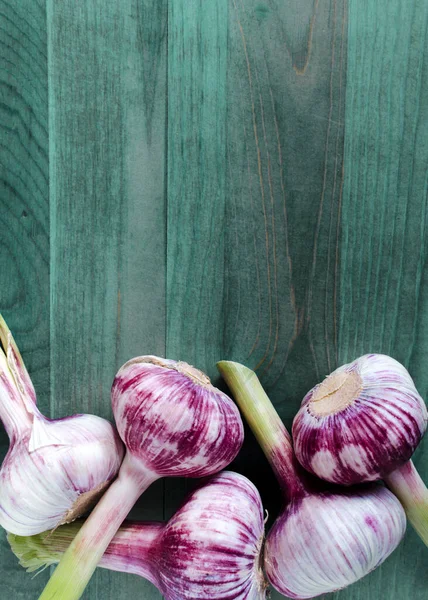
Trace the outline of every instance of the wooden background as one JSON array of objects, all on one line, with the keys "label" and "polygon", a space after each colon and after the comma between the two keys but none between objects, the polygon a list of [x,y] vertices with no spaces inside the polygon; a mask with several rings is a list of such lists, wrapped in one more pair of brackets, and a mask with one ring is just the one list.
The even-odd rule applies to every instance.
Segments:
[{"label": "wooden background", "polygon": [[[192,362],[219,382],[214,363],[220,358],[237,359],[255,368],[288,426],[305,392],[338,365],[367,352],[386,352],[406,364],[424,398],[428,392],[427,170],[428,158],[428,3],[423,0],[129,0],[0,0],[0,308],[14,333],[33,378],[42,409],[53,417],[88,411],[110,417],[109,389],[117,368],[131,356],[152,353]],[[428,551],[410,529],[403,544],[380,569],[345,591],[330,596],[336,600],[426,600],[428,592]],[[23,573],[0,534],[0,597],[16,600],[36,598],[48,577],[47,571],[33,579]],[[143,579],[98,570],[85,595],[85,599],[161,598]],[[244,450],[234,466],[257,483],[271,515],[278,511],[278,490],[264,458],[249,433]],[[190,484],[179,479],[159,482],[144,495],[134,514],[146,518],[168,518]],[[428,481],[427,442],[416,453],[416,465]],[[0,430],[1,456],[7,451],[6,435]]]}]

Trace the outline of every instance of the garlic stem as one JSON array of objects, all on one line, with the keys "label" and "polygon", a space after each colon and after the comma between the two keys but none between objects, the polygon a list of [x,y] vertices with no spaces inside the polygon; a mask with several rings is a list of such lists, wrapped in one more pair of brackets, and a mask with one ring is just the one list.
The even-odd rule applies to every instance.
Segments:
[{"label": "garlic stem", "polygon": [[6,357],[16,380],[17,385],[20,390],[29,409],[30,413],[33,407],[36,403],[36,394],[30,377],[28,373],[17,345],[6,323],[1,314],[0,315],[0,341],[5,351]]},{"label": "garlic stem", "polygon": [[[98,566],[110,570],[138,575],[148,580],[158,587],[157,568],[155,555],[157,544],[165,524],[154,522],[137,523],[127,522],[120,528],[108,546]],[[12,550],[19,559],[22,566],[30,572],[58,563],[82,527],[85,521],[79,520],[67,525],[61,526],[55,530],[32,536],[18,536],[8,533],[8,540]]]},{"label": "garlic stem", "polygon": [[32,414],[38,413],[34,389],[17,346],[2,316],[0,316],[0,418],[12,443],[32,427]]},{"label": "garlic stem", "polygon": [[221,361],[216,364],[231,391],[237,403],[267,458],[274,472],[286,499],[289,500],[305,493],[305,487],[300,470],[293,452],[291,437],[263,388],[255,372],[241,364],[231,361]]},{"label": "garlic stem", "polygon": [[[159,476],[150,472],[141,470],[130,455],[126,454],[118,476],[97,505],[63,556],[59,564],[42,593],[39,600],[79,600],[106,549],[120,526],[139,497],[151,484]],[[136,478],[136,473],[140,473],[140,477]]]},{"label": "garlic stem", "polygon": [[412,461],[410,460],[384,478],[385,482],[393,493],[397,496],[404,508],[408,519],[425,544],[428,546],[428,489],[418,473]]}]

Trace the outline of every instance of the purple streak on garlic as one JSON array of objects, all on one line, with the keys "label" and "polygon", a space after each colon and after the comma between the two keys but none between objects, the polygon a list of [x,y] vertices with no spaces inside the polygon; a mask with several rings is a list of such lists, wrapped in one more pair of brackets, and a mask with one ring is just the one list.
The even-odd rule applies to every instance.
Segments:
[{"label": "purple streak on garlic", "polygon": [[[151,581],[167,600],[192,600],[199,599],[222,600],[263,600],[266,596],[266,586],[261,565],[261,557],[264,533],[263,510],[259,493],[251,482],[241,475],[226,471],[215,476],[191,493],[176,513],[166,524],[152,523],[125,523],[118,531],[101,559],[99,566],[110,569],[139,575]],[[32,571],[57,562],[78,531],[81,523],[60,527],[49,535],[24,538],[8,536],[12,548],[23,566]]]},{"label": "purple streak on garlic", "polygon": [[338,369],[308,393],[303,400],[301,408],[294,419],[292,431],[296,456],[305,469],[328,481],[346,485],[383,478],[411,458],[427,427],[427,409],[406,369],[395,360],[385,355],[368,354]]},{"label": "purple streak on garlic", "polygon": [[79,599],[110,541],[140,495],[157,479],[164,476],[200,477],[210,475],[227,466],[237,455],[243,440],[243,427],[238,410],[230,398],[211,385],[209,378],[205,374],[186,363],[159,358],[155,356],[144,356],[130,360],[119,370],[112,387],[112,406],[119,434],[125,443],[127,451],[117,479],[103,497],[63,557],[39,600],[49,599],[60,593],[63,600]]},{"label": "purple streak on garlic", "polygon": [[21,535],[33,535],[71,521],[85,512],[98,498],[118,472],[123,456],[123,447],[115,429],[108,421],[92,415],[79,415],[54,421],[43,416],[37,408],[35,391],[16,344],[4,320],[0,315],[0,416],[10,440],[10,446],[0,470],[0,525],[10,532]]},{"label": "purple streak on garlic", "polygon": [[294,456],[290,436],[262,387],[255,373],[240,364],[222,360],[218,366],[274,471],[284,496],[284,508],[266,538],[264,557],[265,572],[271,584],[281,593],[291,598],[305,599],[342,589],[363,577],[383,562],[397,546],[405,533],[406,521],[403,509],[396,497],[387,489],[377,484],[370,484],[357,490],[338,491],[329,489],[303,471]]}]

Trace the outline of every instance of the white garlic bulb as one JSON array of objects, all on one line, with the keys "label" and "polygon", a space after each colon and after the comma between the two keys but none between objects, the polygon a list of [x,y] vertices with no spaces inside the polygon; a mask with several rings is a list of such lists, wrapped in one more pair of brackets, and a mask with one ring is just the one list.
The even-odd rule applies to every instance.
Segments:
[{"label": "white garlic bulb", "polygon": [[265,569],[268,579],[275,588],[290,598],[305,599],[341,589],[357,581],[376,568],[388,557],[401,541],[406,529],[405,514],[398,500],[387,488],[372,484],[351,492],[308,494],[289,504],[275,522],[267,537],[265,548]]}]

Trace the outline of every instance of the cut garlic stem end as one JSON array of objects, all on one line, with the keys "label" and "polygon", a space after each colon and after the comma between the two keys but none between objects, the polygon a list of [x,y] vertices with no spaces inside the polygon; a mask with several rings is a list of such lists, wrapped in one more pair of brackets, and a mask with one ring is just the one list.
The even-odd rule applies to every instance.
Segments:
[{"label": "cut garlic stem end", "polygon": [[210,379],[206,374],[195,367],[183,361],[176,361],[168,359],[164,359],[153,355],[142,356],[136,357],[126,362],[120,369],[119,373],[129,367],[130,365],[142,363],[146,363],[167,369],[171,369],[181,373],[186,376],[199,385],[203,387],[212,387]]},{"label": "cut garlic stem end", "polygon": [[315,416],[325,416],[339,412],[352,404],[359,396],[363,387],[362,379],[358,372],[354,370],[350,371],[335,372],[324,380],[315,390],[308,407],[311,413]]},{"label": "cut garlic stem end", "polygon": [[408,519],[425,544],[428,546],[428,489],[418,473],[412,461],[410,460],[387,476],[384,479],[391,491],[397,496],[404,508]]}]

